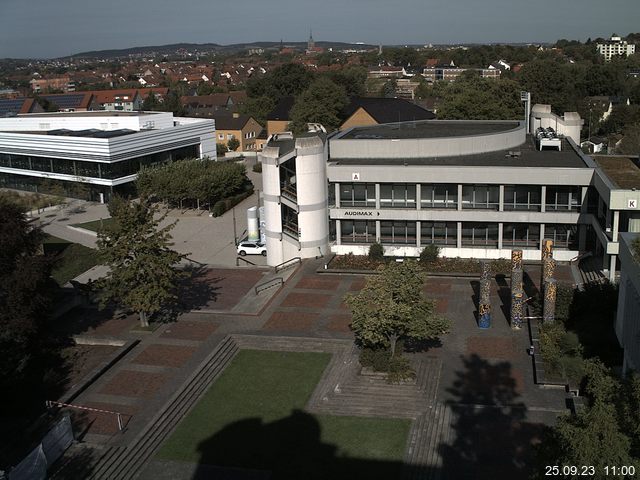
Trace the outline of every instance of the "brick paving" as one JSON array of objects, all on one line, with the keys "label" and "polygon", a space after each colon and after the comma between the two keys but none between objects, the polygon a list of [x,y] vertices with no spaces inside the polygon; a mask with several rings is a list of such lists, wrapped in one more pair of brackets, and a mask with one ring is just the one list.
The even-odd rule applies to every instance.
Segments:
[{"label": "brick paving", "polygon": [[167,376],[163,374],[126,370],[121,370],[98,392],[103,394],[136,397],[149,397],[161,387],[167,379]]},{"label": "brick paving", "polygon": [[164,345],[149,345],[130,363],[171,367],[177,368],[182,366],[195,352],[197,348],[191,347]]},{"label": "brick paving", "polygon": [[211,335],[218,329],[219,325],[213,321],[203,322],[197,322],[181,319],[180,321],[169,325],[167,327],[160,336],[163,338],[168,338],[185,340],[200,341],[206,340]]},{"label": "brick paving", "polygon": [[[125,433],[115,437],[105,421],[96,419],[88,424],[93,441],[126,446],[181,386],[198,365],[228,333],[248,333],[266,338],[276,335],[313,338],[350,340],[354,337],[349,328],[351,314],[343,299],[346,293],[359,291],[365,285],[366,277],[355,275],[317,274],[315,270],[322,262],[304,262],[282,288],[265,294],[274,296],[256,315],[235,313],[234,309],[252,292],[253,286],[264,278],[264,271],[245,269],[215,269],[206,274],[210,295],[200,311],[184,314],[177,323],[164,325],[151,334],[143,334],[141,343],[79,398],[76,403],[101,405],[108,410],[128,409],[133,416]],[[428,437],[440,439],[448,445],[457,445],[467,434],[466,414],[458,405],[473,409],[480,405],[491,406],[520,405],[527,413],[518,418],[518,422],[550,423],[564,407],[563,395],[553,391],[542,391],[534,384],[530,358],[526,354],[528,339],[526,328],[516,333],[509,328],[500,288],[508,288],[508,282],[493,283],[491,293],[493,323],[489,331],[477,328],[475,278],[428,278],[424,289],[427,296],[436,301],[437,311],[452,320],[452,331],[442,338],[442,344],[425,344],[408,356],[416,362],[436,359],[443,366],[433,387],[438,411],[434,416],[425,416],[420,424],[416,423],[411,438],[420,444],[419,429]],[[86,331],[111,331],[126,339],[136,334],[128,331],[137,320],[133,317],[113,321],[105,320]],[[526,268],[533,290],[539,281],[539,267]],[[437,427],[429,426],[437,420]]]}]

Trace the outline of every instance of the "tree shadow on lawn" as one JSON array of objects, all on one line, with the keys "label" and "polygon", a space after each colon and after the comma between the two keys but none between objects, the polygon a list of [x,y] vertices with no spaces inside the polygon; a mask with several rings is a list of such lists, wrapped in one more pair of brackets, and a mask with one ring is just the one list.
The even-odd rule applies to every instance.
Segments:
[{"label": "tree shadow on lawn", "polygon": [[232,423],[198,445],[200,460],[192,480],[202,480],[214,478],[228,479],[321,480],[329,479],[334,480],[361,478],[370,480],[399,478],[408,467],[397,461],[382,461],[365,459],[349,458],[341,454],[335,445],[323,443],[321,439],[321,426],[313,416],[301,410],[293,410],[288,417],[269,423],[264,423],[258,418],[250,418]]},{"label": "tree shadow on lawn", "polygon": [[443,461],[444,478],[459,479],[498,480],[503,479],[528,478],[534,461],[532,445],[540,441],[545,426],[527,421],[527,408],[520,400],[509,362],[490,363],[478,355],[474,354],[463,358],[464,370],[456,372],[456,378],[448,391],[453,397],[448,403],[455,419],[452,425],[455,439],[452,444],[442,443],[439,448]]}]

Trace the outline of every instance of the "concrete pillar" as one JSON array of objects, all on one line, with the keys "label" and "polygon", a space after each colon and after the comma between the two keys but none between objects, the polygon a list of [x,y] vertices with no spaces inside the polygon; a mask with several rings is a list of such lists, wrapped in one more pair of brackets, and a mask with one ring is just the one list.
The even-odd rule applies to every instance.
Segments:
[{"label": "concrete pillar", "polygon": [[586,249],[587,225],[581,224],[579,225],[578,226],[578,238],[579,252],[584,252]]},{"label": "concrete pillar", "polygon": [[489,262],[482,262],[482,272],[480,282],[480,291],[479,306],[478,310],[479,314],[479,328],[486,329],[491,326],[491,303],[490,299],[491,281],[491,271]]},{"label": "concrete pillar", "polygon": [[462,209],[462,198],[463,186],[462,184],[458,184],[457,188],[458,196],[457,210],[461,211]]},{"label": "concrete pillar", "polygon": [[456,247],[458,248],[462,248],[462,222],[457,222],[457,243]]},{"label": "concrete pillar", "polygon": [[616,264],[617,260],[617,255],[610,255],[610,260],[609,277],[609,281],[613,283],[614,281],[615,283]]},{"label": "concrete pillar", "polygon": [[380,185],[381,184],[377,183],[375,185],[375,194],[376,200],[375,207],[378,211],[380,208]]},{"label": "concrete pillar", "polygon": [[620,212],[616,209],[613,213],[612,237],[612,241],[617,242],[618,240],[619,226],[619,222]]},{"label": "concrete pillar", "polygon": [[336,222],[336,245],[341,245],[341,220],[335,220]]},{"label": "concrete pillar", "polygon": [[376,242],[381,243],[381,231],[380,222],[378,219],[376,222]]},{"label": "concrete pillar", "polygon": [[545,224],[540,224],[540,237],[539,248],[542,252],[544,238],[545,236]]},{"label": "concrete pillar", "polygon": [[503,223],[499,222],[501,223],[498,223],[498,249],[502,249],[503,247]]},{"label": "concrete pillar", "polygon": [[582,212],[586,212],[587,208],[587,203],[588,187],[584,186],[582,187],[581,188],[581,200],[580,204],[581,206],[580,211]]},{"label": "concrete pillar", "polygon": [[504,211],[504,189],[505,191],[504,185],[499,185],[499,210],[500,212]]},{"label": "concrete pillar", "polygon": [[419,210],[421,209],[421,184],[417,183],[419,184],[416,184],[416,209]]},{"label": "concrete pillar", "polygon": [[419,248],[421,244],[421,223],[422,222],[418,221],[416,223],[416,246]]},{"label": "concrete pillar", "polygon": [[546,210],[546,185],[542,185],[541,188],[541,207],[540,211],[544,213]]},{"label": "concrete pillar", "polygon": [[555,310],[557,287],[557,283],[555,279],[550,279],[547,283],[545,287],[544,295],[543,314],[543,323],[553,323],[555,320]]},{"label": "concrete pillar", "polygon": [[335,183],[334,188],[335,204],[336,208],[340,208],[340,183]]},{"label": "concrete pillar", "polygon": [[522,289],[512,292],[511,299],[510,318],[511,316],[511,326],[514,330],[518,330],[522,327],[522,323],[524,319],[524,294]]}]

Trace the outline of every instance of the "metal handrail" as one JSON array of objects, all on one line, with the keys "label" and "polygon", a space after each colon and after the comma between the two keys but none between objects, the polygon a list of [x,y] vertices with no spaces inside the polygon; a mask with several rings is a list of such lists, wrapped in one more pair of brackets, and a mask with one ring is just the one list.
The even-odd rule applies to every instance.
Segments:
[{"label": "metal handrail", "polygon": [[286,268],[290,268],[288,267],[293,266],[294,263],[301,263],[302,261],[301,257],[295,257],[293,258],[288,260],[274,267],[274,269],[275,273]]},{"label": "metal handrail", "polygon": [[236,256],[236,266],[239,266],[239,262],[240,260],[250,265],[254,265],[255,266],[256,264],[242,257],[238,256],[237,258]]},{"label": "metal handrail", "polygon": [[256,295],[260,292],[270,288],[284,284],[284,279],[281,277],[277,277],[273,279],[272,279],[261,284],[255,286],[254,289]]}]

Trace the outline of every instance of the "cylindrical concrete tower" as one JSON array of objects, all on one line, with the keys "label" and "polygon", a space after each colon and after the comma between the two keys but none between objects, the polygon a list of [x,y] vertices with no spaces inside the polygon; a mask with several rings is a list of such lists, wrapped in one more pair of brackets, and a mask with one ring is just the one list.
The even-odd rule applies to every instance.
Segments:
[{"label": "cylindrical concrete tower", "polygon": [[274,266],[296,257],[311,258],[328,252],[328,238],[329,234],[326,166],[327,158],[327,145],[323,134],[306,136],[294,139],[291,134],[283,133],[273,137],[268,143],[259,158],[262,163],[262,170],[267,256],[267,265]]},{"label": "cylindrical concrete tower", "polygon": [[296,142],[297,157],[296,162],[297,192],[300,257],[305,258],[310,258],[328,253],[328,238],[329,234],[328,215],[328,199],[326,174],[327,152],[326,143],[318,136],[298,138]]}]

